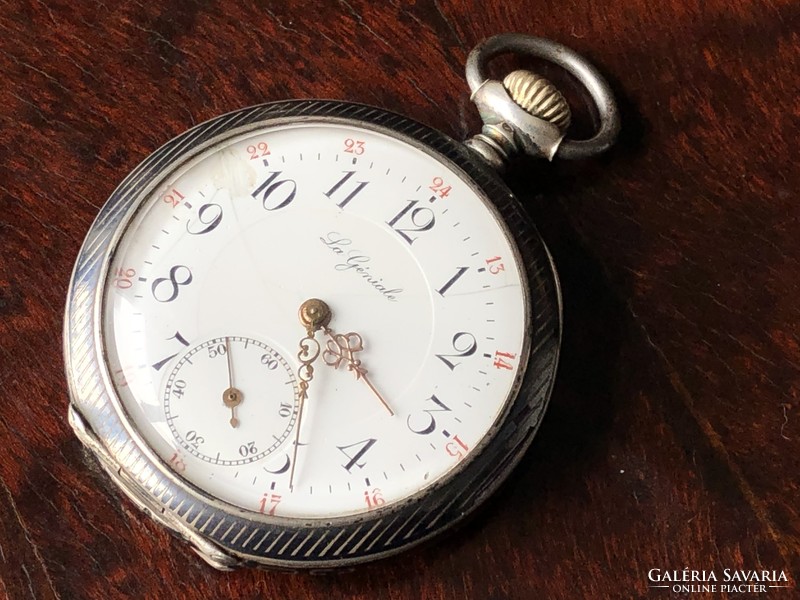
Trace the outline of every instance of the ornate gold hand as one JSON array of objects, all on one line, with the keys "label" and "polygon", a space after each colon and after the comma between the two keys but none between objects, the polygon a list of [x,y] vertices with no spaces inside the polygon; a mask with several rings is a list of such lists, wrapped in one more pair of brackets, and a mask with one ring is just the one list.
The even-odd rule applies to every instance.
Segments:
[{"label": "ornate gold hand", "polygon": [[222,400],[224,405],[230,408],[231,412],[230,425],[235,428],[239,426],[239,421],[236,417],[235,412],[236,407],[243,401],[243,393],[233,386],[233,375],[232,362],[229,339],[227,336],[225,342],[229,387],[222,393]]},{"label": "ornate gold hand", "polygon": [[363,367],[361,360],[356,358],[356,353],[363,351],[363,340],[361,336],[354,332],[343,334],[336,334],[328,328],[324,329],[329,338],[323,356],[323,361],[337,370],[343,364],[347,364],[347,370],[353,372],[358,380],[363,381],[391,415],[395,414],[391,407],[369,379],[367,369]]},{"label": "ornate gold hand", "polygon": [[298,373],[300,383],[298,416],[290,475],[289,489],[293,489],[293,483],[300,433],[305,401],[308,397],[308,389],[313,378],[314,370],[313,364],[320,354],[320,346],[314,337],[317,330],[326,328],[331,316],[329,307],[323,301],[316,299],[311,299],[304,302],[299,308],[299,318],[306,330],[307,335],[299,341],[300,349],[297,356],[300,361],[300,366]]}]

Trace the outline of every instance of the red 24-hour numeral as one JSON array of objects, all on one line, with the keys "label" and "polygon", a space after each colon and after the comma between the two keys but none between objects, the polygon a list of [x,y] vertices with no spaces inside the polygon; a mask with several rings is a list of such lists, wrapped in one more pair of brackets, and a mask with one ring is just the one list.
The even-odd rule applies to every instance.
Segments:
[{"label": "red 24-hour numeral", "polygon": [[370,491],[369,489],[364,491],[364,496],[365,502],[369,510],[376,508],[385,504],[385,501],[382,495],[380,488],[375,488]]},{"label": "red 24-hour numeral", "polygon": [[115,286],[119,289],[129,289],[132,285],[132,278],[137,274],[134,268],[119,268],[115,273],[113,281]]},{"label": "red 24-hour numeral", "polygon": [[495,359],[493,363],[493,366],[498,369],[513,370],[513,365],[505,359],[512,360],[516,359],[516,354],[504,352],[496,351],[495,354]]},{"label": "red 24-hour numeral", "polygon": [[247,146],[246,151],[250,156],[250,160],[254,160],[271,154],[267,143],[262,141],[254,145]]},{"label": "red 24-hour numeral", "polygon": [[364,154],[365,150],[365,142],[361,140],[355,140],[351,138],[344,139],[344,153],[350,153],[356,155],[360,155]]},{"label": "red 24-hour numeral", "polygon": [[448,442],[445,446],[445,450],[448,455],[455,457],[459,460],[462,458],[469,449],[467,445],[456,435],[452,437],[452,441]]},{"label": "red 24-hour numeral", "polygon": [[260,501],[259,508],[260,513],[269,515],[274,517],[276,509],[281,502],[282,496],[278,494],[263,493],[264,494]]},{"label": "red 24-hour numeral", "polygon": [[170,204],[174,208],[178,206],[186,197],[177,190],[173,188],[170,192],[167,193],[162,196],[162,200],[166,203]]},{"label": "red 24-hour numeral", "polygon": [[488,269],[491,274],[495,275],[503,271],[504,271],[504,264],[498,261],[502,260],[502,258],[498,256],[485,260]]},{"label": "red 24-hour numeral", "polygon": [[120,368],[113,371],[114,380],[116,383],[117,387],[121,388],[129,386],[126,375],[126,371],[124,368]]},{"label": "red 24-hour numeral", "polygon": [[138,367],[127,364],[113,370],[112,375],[112,379],[118,389],[128,387],[137,380],[139,374],[138,371]]},{"label": "red 24-hour numeral", "polygon": [[186,464],[182,458],[181,454],[176,451],[169,460],[169,463],[173,468],[176,472],[181,473],[186,470]]},{"label": "red 24-hour numeral", "polygon": [[429,187],[430,191],[431,190],[441,198],[446,198],[449,194],[453,186],[445,185],[444,180],[440,177],[434,177],[432,183]]}]

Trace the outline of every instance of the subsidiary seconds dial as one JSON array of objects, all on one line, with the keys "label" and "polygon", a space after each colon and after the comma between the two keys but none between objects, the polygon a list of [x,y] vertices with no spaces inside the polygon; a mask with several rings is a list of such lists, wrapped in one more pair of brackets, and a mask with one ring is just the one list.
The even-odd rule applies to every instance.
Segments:
[{"label": "subsidiary seconds dial", "polygon": [[261,341],[242,336],[227,336],[210,339],[192,348],[176,363],[166,383],[163,399],[167,423],[178,444],[191,454],[209,463],[227,466],[245,465],[266,457],[285,443],[297,417],[297,383],[291,368],[281,354]]}]

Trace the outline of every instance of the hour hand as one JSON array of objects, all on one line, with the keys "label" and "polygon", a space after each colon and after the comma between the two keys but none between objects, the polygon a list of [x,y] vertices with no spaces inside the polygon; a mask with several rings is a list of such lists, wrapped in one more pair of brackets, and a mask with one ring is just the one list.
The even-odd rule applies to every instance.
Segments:
[{"label": "hour hand", "polygon": [[359,352],[363,350],[363,340],[359,334],[352,332],[345,334],[336,334],[328,330],[328,338],[325,350],[323,354],[323,359],[325,363],[337,369],[344,363],[349,371],[353,371],[358,379],[364,376],[367,372],[355,355]]},{"label": "hour hand", "polygon": [[363,339],[358,333],[352,332],[344,334],[337,334],[326,328],[328,339],[323,356],[323,361],[330,366],[337,369],[344,364],[349,371],[353,372],[357,380],[362,380],[391,415],[396,414],[368,377],[368,372],[356,355],[363,350]]}]

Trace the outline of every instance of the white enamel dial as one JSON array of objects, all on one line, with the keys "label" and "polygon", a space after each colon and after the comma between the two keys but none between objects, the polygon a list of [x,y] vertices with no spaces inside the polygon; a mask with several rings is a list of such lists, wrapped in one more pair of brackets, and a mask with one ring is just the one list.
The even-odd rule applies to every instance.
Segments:
[{"label": "white enamel dial", "polygon": [[[301,518],[328,518],[365,512],[408,498],[457,469],[488,434],[514,394],[527,358],[528,314],[525,283],[514,246],[494,210],[455,167],[405,139],[349,123],[307,121],[253,130],[233,136],[179,167],[148,197],[120,237],[110,265],[105,293],[103,327],[108,366],[121,403],[138,437],[171,469],[209,495],[255,513]],[[331,309],[330,331],[364,347],[351,355],[320,330],[315,335],[330,360],[342,356],[338,369],[318,357],[300,421],[298,395],[299,342],[307,334],[298,317],[299,306],[312,297],[323,300]],[[226,405],[222,393],[232,387],[243,394],[234,407]]]}]

